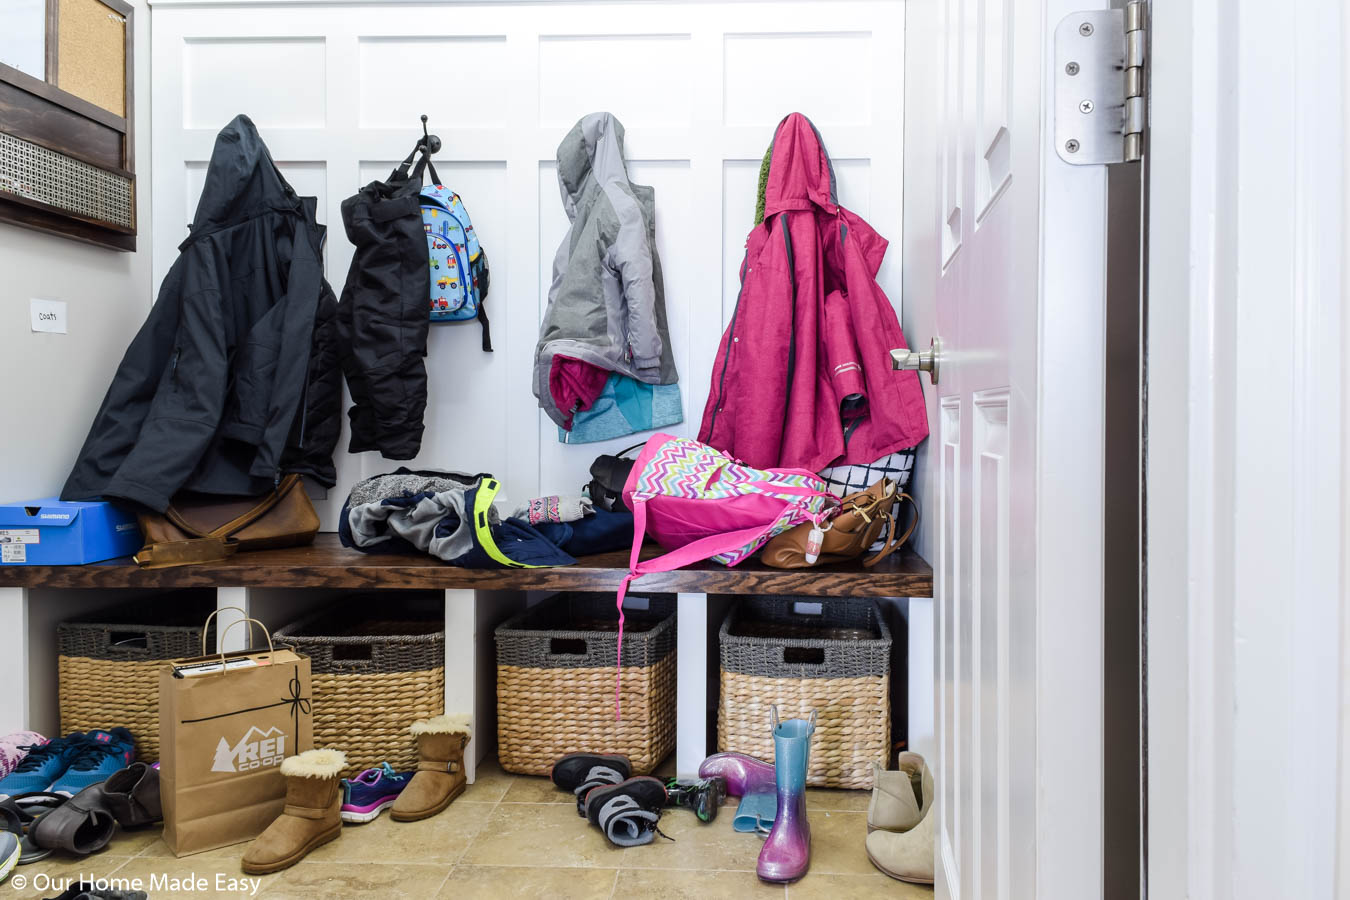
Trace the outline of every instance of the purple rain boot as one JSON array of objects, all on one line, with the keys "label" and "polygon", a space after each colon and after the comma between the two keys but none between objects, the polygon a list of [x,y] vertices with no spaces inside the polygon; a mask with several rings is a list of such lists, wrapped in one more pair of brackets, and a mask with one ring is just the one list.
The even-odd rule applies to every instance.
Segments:
[{"label": "purple rain boot", "polygon": [[706,758],[697,770],[700,778],[722,777],[726,782],[726,794],[742,797],[758,791],[771,792],[775,786],[775,770],[773,764],[745,754],[736,752],[720,752]]},{"label": "purple rain boot", "polygon": [[810,855],[810,828],[806,813],[805,784],[809,760],[810,741],[815,727],[814,710],[810,720],[794,719],[778,722],[776,706],[773,711],[777,810],[773,826],[758,857],[757,874],[762,881],[773,883],[795,882],[808,871]]}]

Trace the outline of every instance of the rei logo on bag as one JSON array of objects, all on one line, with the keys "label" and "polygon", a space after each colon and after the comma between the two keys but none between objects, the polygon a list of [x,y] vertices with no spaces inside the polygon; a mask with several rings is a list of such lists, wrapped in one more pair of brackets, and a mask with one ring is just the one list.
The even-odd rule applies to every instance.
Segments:
[{"label": "rei logo on bag", "polygon": [[224,737],[220,737],[211,771],[216,772],[241,772],[280,765],[285,756],[285,733],[273,726],[266,733],[254,725],[232,748]]}]

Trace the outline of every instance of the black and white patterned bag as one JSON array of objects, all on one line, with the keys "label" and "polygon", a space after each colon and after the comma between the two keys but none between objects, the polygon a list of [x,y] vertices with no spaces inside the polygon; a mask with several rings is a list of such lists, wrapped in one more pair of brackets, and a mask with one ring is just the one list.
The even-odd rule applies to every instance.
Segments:
[{"label": "black and white patterned bag", "polygon": [[819,474],[833,492],[841,497],[866,489],[883,477],[890,478],[901,492],[907,491],[916,456],[916,449],[911,448],[894,452],[870,464],[850,464],[824,469]]}]

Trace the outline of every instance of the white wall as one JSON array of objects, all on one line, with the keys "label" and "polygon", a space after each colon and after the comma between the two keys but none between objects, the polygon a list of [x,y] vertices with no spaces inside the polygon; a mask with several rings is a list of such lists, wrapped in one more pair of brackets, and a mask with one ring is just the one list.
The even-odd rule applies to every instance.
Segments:
[{"label": "white wall", "polygon": [[[656,187],[658,234],[671,332],[685,405],[684,435],[697,432],[718,340],[735,302],[744,238],[751,226],[759,162],[780,118],[797,109],[815,120],[836,163],[841,200],[894,241],[881,275],[882,285],[899,308],[904,5],[898,0],[838,0],[824,18],[815,2],[520,3],[432,3],[410,6],[256,2],[214,5],[155,0],[153,126],[157,223],[154,272],[163,275],[191,216],[216,131],[238,112],[249,113],[296,190],[319,195],[319,220],[331,224],[328,277],[339,292],[352,254],[340,223],[340,202],[368,180],[383,178],[419,137],[422,112],[446,145],[435,161],[440,174],[464,199],[492,262],[491,315],[496,353],[482,354],[477,323],[433,326],[428,359],[431,387],[420,466],[494,472],[511,498],[580,490],[593,457],[642,439],[642,435],[601,444],[562,445],[530,392],[532,357],[555,249],[566,228],[554,171],[556,144],[581,114],[608,109],[626,125],[631,178]],[[322,510],[328,528],[352,481],[396,466],[374,454],[348,456],[343,439],[338,456],[340,483]],[[453,55],[465,74],[462,85],[417,75],[433,54]]]},{"label": "white wall", "polygon": [[[136,61],[136,145],[138,252],[125,253],[0,223],[0,360],[4,361],[5,385],[0,391],[0,413],[5,435],[0,445],[0,501],[31,499],[59,494],[117,365],[152,303],[151,247],[150,56],[150,12],[143,0],[131,0],[134,6]],[[31,333],[29,302],[33,297],[67,302],[68,335]]]}]

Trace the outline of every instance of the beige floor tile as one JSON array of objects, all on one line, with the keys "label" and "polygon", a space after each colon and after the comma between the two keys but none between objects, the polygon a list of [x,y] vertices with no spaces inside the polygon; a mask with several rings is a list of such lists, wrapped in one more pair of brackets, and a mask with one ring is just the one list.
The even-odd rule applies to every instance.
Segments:
[{"label": "beige floor tile", "polygon": [[703,824],[688,810],[675,809],[667,811],[660,821],[660,830],[675,840],[668,841],[658,836],[652,844],[623,850],[622,868],[663,868],[717,871],[754,871],[763,840],[753,834],[734,832],[730,811],[722,812],[713,823]]},{"label": "beige floor tile", "polygon": [[340,863],[320,863],[307,860],[270,878],[274,880],[264,885],[258,896],[272,900],[300,900],[388,900],[392,898],[433,898],[448,874],[448,867],[436,865],[392,864],[353,865]]},{"label": "beige floor tile", "polygon": [[506,803],[568,803],[575,804],[575,797],[573,793],[559,789],[548,777],[525,776],[517,776],[501,800]]},{"label": "beige floor tile", "polygon": [[610,847],[598,830],[577,816],[574,805],[558,803],[503,803],[495,808],[488,822],[471,844],[459,863],[465,865],[531,866],[558,867],[578,866],[589,867],[613,867],[620,862],[623,851]]},{"label": "beige floor tile", "polygon": [[496,802],[502,799],[508,789],[516,779],[515,775],[503,771],[494,756],[489,756],[477,767],[475,784],[470,784],[460,799],[471,802]]},{"label": "beige floor tile", "polygon": [[439,814],[417,822],[401,823],[394,821],[387,813],[367,824],[345,826],[341,838],[319,847],[306,858],[306,862],[374,862],[418,864],[427,863],[454,864],[487,822],[493,807],[485,803],[456,802]]},{"label": "beige floor tile", "polygon": [[872,791],[864,790],[849,790],[808,788],[806,792],[808,810],[851,811],[867,812]]},{"label": "beige floor tile", "polygon": [[873,875],[878,873],[866,855],[865,845],[866,835],[866,812],[830,812],[818,811],[808,814],[812,832],[812,846],[811,871],[820,874],[842,874]]},{"label": "beige floor tile", "polygon": [[440,900],[497,900],[508,897],[518,900],[608,900],[612,894],[617,870],[612,869],[487,866],[460,866],[454,868],[439,894]]},{"label": "beige floor tile", "polygon": [[691,872],[685,871],[624,869],[620,871],[614,894],[615,898],[642,898],[646,900],[737,900],[741,898],[784,898],[783,886],[770,885],[760,881],[753,872]]},{"label": "beige floor tile", "polygon": [[[241,843],[182,857],[185,860],[227,861],[238,862],[248,847],[248,842]],[[140,855],[143,858],[159,858],[174,859],[175,855],[161,838],[156,838],[147,845]]]},{"label": "beige floor tile", "polygon": [[0,884],[0,898],[19,900],[55,896],[63,892],[68,885],[81,878],[104,878],[114,876],[117,871],[130,861],[131,857],[113,854],[106,851],[87,857],[77,857],[65,854],[56,854],[44,860],[15,868],[6,882]]},{"label": "beige floor tile", "polygon": [[851,900],[927,900],[933,900],[933,890],[931,886],[915,885],[895,880],[883,875],[833,875],[816,873],[814,869],[798,883],[788,886],[787,895],[790,900],[835,900],[844,896]]},{"label": "beige floor tile", "polygon": [[[156,900],[199,900],[203,897],[219,898],[219,900],[242,900],[255,894],[256,877],[243,875],[236,860],[208,858],[201,856],[180,859],[141,856],[131,860],[112,874],[115,879],[140,882],[133,888],[145,891]],[[279,876],[273,875],[262,878],[260,892]]]}]

